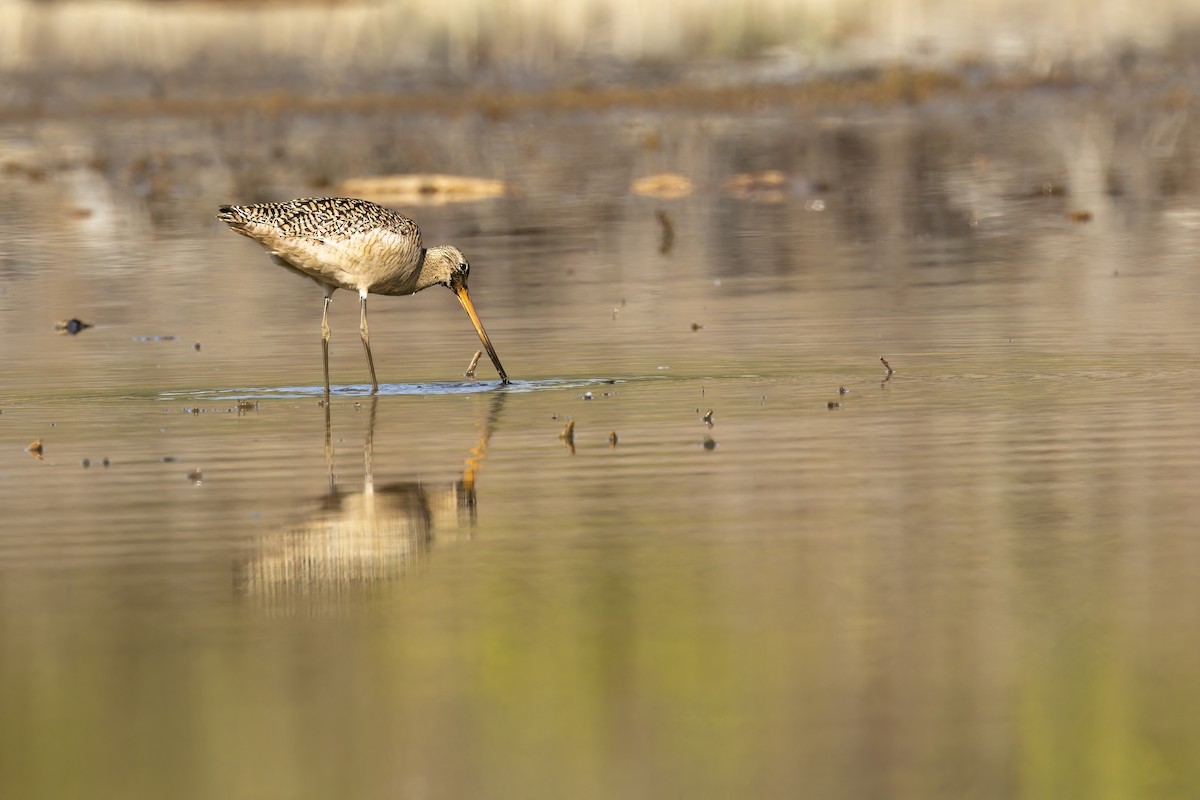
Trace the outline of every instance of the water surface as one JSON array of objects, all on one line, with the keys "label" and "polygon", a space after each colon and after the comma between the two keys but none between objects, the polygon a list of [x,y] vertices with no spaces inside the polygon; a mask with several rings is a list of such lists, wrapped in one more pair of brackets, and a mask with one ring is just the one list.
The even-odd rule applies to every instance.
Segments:
[{"label": "water surface", "polygon": [[[114,130],[196,159],[213,132],[155,138],[178,120],[70,132],[88,148],[110,148],[108,168],[65,169],[38,183],[10,172],[0,277],[0,433],[0,771],[6,796],[219,797],[842,797],[1183,796],[1198,784],[1196,714],[1199,480],[1197,197],[1029,195],[1052,170],[1019,175],[912,142],[908,161],[851,124],[822,159],[806,162],[785,121],[638,119],[619,116],[528,127],[495,121],[486,147],[446,166],[463,171],[526,150],[525,192],[479,203],[413,209],[431,242],[454,241],[472,258],[472,296],[515,385],[500,388],[485,359],[474,382],[462,376],[478,340],[448,292],[371,300],[371,335],[382,391],[369,397],[353,296],[338,292],[331,312],[333,396],[321,402],[320,293],[217,225],[212,212],[242,184],[258,195],[312,193],[285,167],[195,177],[190,196],[129,195]],[[793,165],[809,186],[768,202],[730,198],[716,177],[775,161]],[[679,202],[630,197],[624,175],[668,162],[710,181]],[[339,119],[279,120],[286,143],[339,133]],[[643,152],[630,130],[658,129],[666,150]],[[76,316],[96,325],[73,337],[54,332],[53,322]],[[669,212],[677,239],[664,254],[656,209]],[[189,185],[179,165],[162,167],[164,186]],[[1085,224],[1067,215],[1080,202],[1095,212]],[[41,459],[22,449],[41,438]]]}]

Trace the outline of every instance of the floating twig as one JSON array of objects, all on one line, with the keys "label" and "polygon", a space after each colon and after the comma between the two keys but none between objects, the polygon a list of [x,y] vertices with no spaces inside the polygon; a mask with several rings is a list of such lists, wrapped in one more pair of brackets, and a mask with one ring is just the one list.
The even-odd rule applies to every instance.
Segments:
[{"label": "floating twig", "polygon": [[655,215],[662,228],[661,232],[659,252],[664,255],[669,253],[673,246],[674,238],[674,229],[670,217],[666,211],[660,209],[655,212]]},{"label": "floating twig", "polygon": [[618,434],[614,431],[610,431],[608,439],[610,447],[615,447],[618,442]]},{"label": "floating twig", "polygon": [[714,409],[708,409],[706,413],[703,415],[702,420],[709,428],[712,428],[714,424]]},{"label": "floating twig", "polygon": [[571,453],[575,454],[574,432],[575,424],[573,419],[567,421],[567,424],[559,435],[559,437],[568,447]]},{"label": "floating twig", "polygon": [[473,356],[465,373],[465,377],[472,379],[475,378],[476,370],[482,355],[484,351],[475,351],[474,356]]},{"label": "floating twig", "polygon": [[887,371],[887,375],[890,376],[895,372],[890,366],[888,362],[884,357],[880,357],[881,362]]}]

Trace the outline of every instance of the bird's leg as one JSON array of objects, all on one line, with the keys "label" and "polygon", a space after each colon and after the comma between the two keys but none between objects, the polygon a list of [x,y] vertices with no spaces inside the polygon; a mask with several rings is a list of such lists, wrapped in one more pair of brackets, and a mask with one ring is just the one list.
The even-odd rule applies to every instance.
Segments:
[{"label": "bird's leg", "polygon": [[378,392],[378,385],[371,350],[369,344],[369,333],[366,314],[366,307],[367,293],[361,290],[360,295],[360,334],[366,355],[371,376],[372,382],[372,396]]},{"label": "bird's leg", "polygon": [[329,349],[330,329],[328,323],[328,310],[331,300],[331,295],[326,291],[324,298],[324,307],[322,321],[322,336],[324,379],[325,395],[327,406],[330,394],[329,365]]}]

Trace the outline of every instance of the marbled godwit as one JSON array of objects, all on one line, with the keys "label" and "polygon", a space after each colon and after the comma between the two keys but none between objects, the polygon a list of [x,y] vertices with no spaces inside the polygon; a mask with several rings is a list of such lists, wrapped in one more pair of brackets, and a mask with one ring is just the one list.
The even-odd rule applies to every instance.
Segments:
[{"label": "marbled godwit", "polygon": [[329,342],[328,308],[334,291],[339,288],[358,291],[360,302],[360,333],[372,379],[372,395],[379,389],[369,342],[366,309],[367,294],[410,295],[434,285],[447,286],[459,298],[504,384],[510,383],[469,297],[466,284],[469,273],[468,261],[455,246],[443,245],[425,248],[416,222],[392,210],[365,200],[346,198],[304,198],[286,202],[220,207],[218,218],[238,233],[254,239],[266,248],[277,263],[314,280],[325,294],[322,326],[325,390],[329,394],[328,346]]}]

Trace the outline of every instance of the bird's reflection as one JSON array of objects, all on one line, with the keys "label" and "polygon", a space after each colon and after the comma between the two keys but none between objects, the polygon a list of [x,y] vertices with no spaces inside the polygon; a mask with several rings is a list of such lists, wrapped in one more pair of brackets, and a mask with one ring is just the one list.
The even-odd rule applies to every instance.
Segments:
[{"label": "bird's reflection", "polygon": [[434,543],[470,539],[476,516],[475,478],[483,461],[494,423],[504,403],[505,393],[497,393],[491,400],[477,440],[458,479],[444,482],[413,480],[376,485],[373,472],[374,435],[379,397],[370,397],[368,426],[363,447],[363,484],[349,489],[339,485],[336,477],[330,406],[325,403],[325,453],[329,484],[318,508],[300,521],[262,537],[255,551],[235,566],[235,586],[246,596],[259,598],[280,610],[300,608],[333,610],[407,574]]}]

